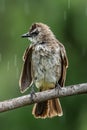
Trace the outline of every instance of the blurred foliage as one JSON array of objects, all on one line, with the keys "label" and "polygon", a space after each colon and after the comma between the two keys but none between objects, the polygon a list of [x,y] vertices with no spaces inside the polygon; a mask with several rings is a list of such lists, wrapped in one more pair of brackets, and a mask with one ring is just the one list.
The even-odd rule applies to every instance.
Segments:
[{"label": "blurred foliage", "polygon": [[[21,38],[21,34],[27,32],[32,23],[37,22],[41,22],[45,23],[50,26],[52,30],[55,34],[58,39],[65,45],[69,61],[69,66],[67,74],[66,85],[68,85],[87,82],[87,59],[86,61],[87,55],[87,1],[83,0],[74,0],[76,1],[70,0],[14,0],[16,1],[8,0],[0,0],[0,101],[23,95],[19,92],[19,84],[18,86],[19,77],[23,61],[22,60],[22,56],[26,47],[28,46],[29,42],[28,40],[22,39]],[[29,130],[33,129],[39,130],[43,130],[47,129],[52,130],[56,129],[61,130],[65,129],[66,130],[86,130],[87,128],[87,100],[86,102],[87,95],[84,95],[80,96],[76,96],[64,98],[61,98],[61,103],[63,108],[64,114],[64,116],[60,118],[61,117],[56,117],[52,119],[47,119],[43,120],[39,119],[38,120],[33,117],[31,113],[32,109],[32,106],[29,106],[18,109],[8,112],[0,114],[0,129],[4,130],[8,129],[9,130],[17,130],[15,129],[24,130]],[[29,91],[28,90],[25,94],[29,93]]]}]

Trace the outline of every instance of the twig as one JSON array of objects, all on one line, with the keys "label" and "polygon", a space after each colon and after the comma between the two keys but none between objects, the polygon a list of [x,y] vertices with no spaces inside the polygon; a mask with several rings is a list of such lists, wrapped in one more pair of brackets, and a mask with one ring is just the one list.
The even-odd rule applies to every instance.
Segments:
[{"label": "twig", "polygon": [[23,96],[16,98],[12,98],[14,99],[7,100],[0,102],[0,112],[4,112],[7,111],[21,107],[32,104],[34,103],[43,101],[54,98],[61,97],[76,95],[83,94],[87,93],[87,83],[83,83],[83,84],[72,85],[70,86],[64,87],[60,89],[56,88],[54,89],[41,92],[35,93],[35,95],[33,95],[33,101],[30,94],[28,95]]}]

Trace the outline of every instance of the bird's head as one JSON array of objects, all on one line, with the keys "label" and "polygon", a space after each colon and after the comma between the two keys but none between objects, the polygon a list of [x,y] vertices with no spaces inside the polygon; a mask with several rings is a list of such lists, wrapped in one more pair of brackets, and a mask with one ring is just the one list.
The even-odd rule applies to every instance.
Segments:
[{"label": "bird's head", "polygon": [[27,31],[27,33],[22,35],[23,38],[28,38],[31,42],[35,44],[38,43],[45,42],[48,38],[50,34],[52,37],[53,34],[51,30],[50,30],[48,26],[42,23],[34,23],[30,28],[28,33]]}]

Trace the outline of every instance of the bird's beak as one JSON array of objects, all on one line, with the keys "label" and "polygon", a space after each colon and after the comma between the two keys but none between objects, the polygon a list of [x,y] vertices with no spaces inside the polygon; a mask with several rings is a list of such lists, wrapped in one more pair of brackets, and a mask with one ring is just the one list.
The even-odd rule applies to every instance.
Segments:
[{"label": "bird's beak", "polygon": [[29,31],[28,33],[24,34],[20,37],[25,38],[31,37],[30,36]]}]

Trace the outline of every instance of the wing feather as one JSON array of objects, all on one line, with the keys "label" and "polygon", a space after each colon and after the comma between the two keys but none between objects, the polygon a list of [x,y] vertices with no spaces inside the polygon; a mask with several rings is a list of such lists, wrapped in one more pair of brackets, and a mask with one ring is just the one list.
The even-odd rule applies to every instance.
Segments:
[{"label": "wing feather", "polygon": [[32,51],[32,47],[28,47],[25,52],[23,56],[23,59],[24,63],[22,68],[22,72],[21,73],[19,82],[20,90],[22,93],[26,91],[29,87],[30,86],[32,81],[31,72],[31,61]]},{"label": "wing feather", "polygon": [[64,46],[60,44],[61,46],[60,47],[61,49],[60,52],[62,64],[61,62],[62,65],[62,68],[61,77],[59,81],[60,86],[63,87],[65,83],[66,77],[66,73],[68,66],[68,60]]}]

